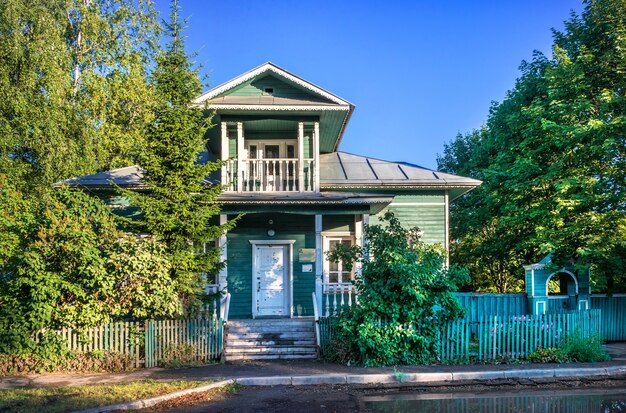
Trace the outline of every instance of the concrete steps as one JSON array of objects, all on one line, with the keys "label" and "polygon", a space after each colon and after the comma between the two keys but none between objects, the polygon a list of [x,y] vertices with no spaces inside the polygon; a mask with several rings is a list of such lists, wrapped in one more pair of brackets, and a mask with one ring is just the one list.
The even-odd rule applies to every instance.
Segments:
[{"label": "concrete steps", "polygon": [[317,350],[315,334],[315,325],[313,319],[258,319],[254,320],[230,320],[226,327],[226,341],[224,353],[225,361],[244,360],[291,359],[313,359],[317,357]]}]

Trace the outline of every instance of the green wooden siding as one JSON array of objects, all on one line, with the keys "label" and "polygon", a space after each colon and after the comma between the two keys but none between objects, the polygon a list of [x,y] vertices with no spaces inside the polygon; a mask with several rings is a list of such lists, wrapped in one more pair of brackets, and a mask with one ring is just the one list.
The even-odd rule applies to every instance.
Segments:
[{"label": "green wooden siding", "polygon": [[354,233],[355,227],[355,219],[354,215],[332,215],[328,216],[322,216],[322,230],[328,232],[349,232]]},{"label": "green wooden siding", "polygon": [[[295,240],[293,247],[293,298],[294,316],[312,316],[312,298],[311,294],[315,289],[315,263],[312,272],[303,273],[298,251],[302,248],[315,248],[314,216],[310,216],[290,214],[248,214],[239,221],[236,228],[228,233],[227,255],[228,269],[228,289],[231,294],[230,318],[252,318],[252,246],[249,240]],[[270,227],[276,231],[276,235],[272,237],[267,237],[267,231]],[[268,224],[268,220],[273,220],[273,225]]]},{"label": "green wooden siding", "polygon": [[441,195],[397,195],[392,203],[376,215],[370,217],[370,225],[380,224],[379,217],[382,217],[387,210],[392,211],[400,220],[403,226],[408,228],[417,226],[423,233],[423,241],[429,243],[445,243],[445,199],[443,194]]},{"label": "green wooden siding", "polygon": [[314,98],[319,99],[319,96],[291,85],[271,75],[268,75],[261,78],[248,81],[223,94],[233,96],[263,96],[269,94],[264,92],[265,88],[273,88],[273,92],[271,95],[278,97],[300,99],[305,99]]}]

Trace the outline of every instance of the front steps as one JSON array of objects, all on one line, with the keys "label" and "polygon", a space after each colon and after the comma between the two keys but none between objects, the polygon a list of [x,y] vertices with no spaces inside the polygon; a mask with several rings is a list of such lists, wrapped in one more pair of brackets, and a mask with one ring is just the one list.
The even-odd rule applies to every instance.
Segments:
[{"label": "front steps", "polygon": [[314,319],[256,319],[254,320],[229,320],[226,326],[226,337],[224,355],[226,361],[247,360],[295,359],[316,359],[317,351]]}]

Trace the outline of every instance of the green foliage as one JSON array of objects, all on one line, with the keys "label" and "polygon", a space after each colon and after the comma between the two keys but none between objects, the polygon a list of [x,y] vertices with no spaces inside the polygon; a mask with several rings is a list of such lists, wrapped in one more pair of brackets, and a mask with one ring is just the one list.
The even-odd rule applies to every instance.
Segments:
[{"label": "green foliage", "polygon": [[0,353],[0,377],[12,375],[58,372],[120,372],[134,370],[134,361],[128,354],[124,354],[111,351],[103,352],[99,351],[80,353],[73,353],[65,351],[61,353],[52,353],[48,355],[43,355],[37,352],[25,354],[4,354]]},{"label": "green foliage", "polygon": [[202,274],[212,277],[220,268],[218,248],[209,248],[203,252],[194,251],[194,245],[202,245],[217,238],[227,229],[233,227],[233,222],[220,226],[215,222],[220,210],[216,202],[221,190],[220,185],[206,185],[206,179],[222,165],[218,162],[199,162],[201,155],[205,150],[205,134],[210,122],[198,108],[192,107],[192,101],[201,91],[202,85],[185,52],[178,3],[173,2],[170,22],[165,28],[171,40],[166,49],[158,55],[153,80],[156,98],[155,120],[148,125],[145,145],[137,157],[144,174],[143,180],[150,191],[143,192],[120,190],[130,203],[142,212],[141,217],[126,224],[140,232],[151,234],[166,245],[166,254],[171,266],[169,273],[176,292],[183,301],[188,311],[198,304],[206,279],[202,279]]},{"label": "green foliage", "polygon": [[144,126],[152,117],[152,94],[147,81],[146,66],[153,59],[155,39],[159,31],[152,3],[144,0],[56,1],[34,0],[5,0],[0,8],[0,127],[0,173],[5,175],[20,189],[29,192],[45,192],[50,190],[52,183],[74,176],[131,164],[135,145],[141,145],[144,140]]},{"label": "green foliage", "polygon": [[529,354],[529,360],[534,363],[564,363],[569,361],[569,359],[562,349],[554,347],[550,347],[546,348],[539,348]]},{"label": "green foliage", "polygon": [[429,245],[419,241],[419,229],[404,229],[398,220],[389,211],[381,220],[387,225],[381,226],[371,225],[365,231],[368,242],[367,255],[357,247],[353,247],[357,255],[363,257],[362,271],[355,284],[359,297],[359,304],[340,317],[335,344],[344,343],[340,348],[349,347],[347,351],[343,350],[342,360],[368,365],[391,365],[428,363],[436,357],[436,344],[440,326],[460,316],[463,310],[452,293],[460,283],[464,282],[467,275],[465,271],[455,267],[446,269],[444,252],[437,246]]},{"label": "green foliage", "polygon": [[2,182],[0,194],[0,231],[5,235],[0,242],[0,352],[27,352],[51,346],[34,346],[33,333],[43,328],[82,328],[108,323],[115,317],[131,316],[140,317],[170,317],[180,313],[182,306],[169,277],[169,264],[163,247],[155,239],[140,240],[120,232],[108,207],[98,199],[81,192],[63,188],[40,199],[28,198],[6,182]]},{"label": "green foliage", "polygon": [[577,330],[567,336],[559,348],[540,348],[530,354],[528,359],[532,362],[541,363],[589,362],[598,362],[610,360],[610,356],[602,346],[602,337],[598,334],[589,336],[585,335],[581,330]]},{"label": "green foliage", "polygon": [[567,336],[561,348],[562,351],[569,361],[580,362],[598,362],[610,360],[610,357],[606,351],[602,346],[603,341],[601,335],[597,334],[589,336],[585,336],[582,331],[576,331]]},{"label": "green foliage", "polygon": [[626,8],[621,0],[601,0],[587,3],[581,16],[574,15],[566,22],[564,32],[554,32],[554,50],[551,59],[536,53],[532,61],[522,63],[520,77],[503,102],[493,105],[484,129],[459,136],[445,148],[444,155],[437,160],[441,170],[482,179],[483,185],[465,196],[452,210],[452,239],[458,241],[452,246],[451,259],[470,268],[473,278],[471,287],[485,291],[512,292],[520,289],[523,273],[520,265],[538,261],[549,252],[553,252],[553,262],[560,266],[571,262],[580,268],[591,266],[595,284],[605,286],[608,291],[624,285],[626,258],[626,137],[626,78],[622,75],[626,64]]},{"label": "green foliage", "polygon": [[196,355],[198,351],[197,347],[194,345],[180,343],[178,344],[171,344],[164,348],[163,352],[163,356],[160,360],[160,366],[166,368],[200,367],[203,363],[198,362]]}]

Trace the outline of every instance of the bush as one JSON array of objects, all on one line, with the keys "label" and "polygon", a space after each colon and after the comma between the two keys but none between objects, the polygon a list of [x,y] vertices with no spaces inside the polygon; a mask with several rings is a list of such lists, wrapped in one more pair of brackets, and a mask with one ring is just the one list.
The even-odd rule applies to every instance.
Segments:
[{"label": "bush", "polygon": [[19,354],[0,354],[0,376],[38,373],[49,372],[119,372],[128,371],[134,369],[134,362],[129,355],[110,351],[106,352],[100,351],[93,351],[95,352],[74,353],[67,352],[61,356],[45,357],[37,353]]},{"label": "bush", "polygon": [[610,360],[610,357],[606,351],[602,346],[602,340],[601,336],[597,334],[589,336],[585,336],[582,331],[578,330],[567,336],[561,349],[570,361],[581,362],[597,362]]},{"label": "bush", "polygon": [[530,361],[536,363],[563,363],[569,361],[567,356],[562,349],[556,348],[555,347],[543,348],[539,347],[537,350],[530,353],[529,358]]},{"label": "bush", "polygon": [[353,247],[354,253],[340,250],[341,259],[352,256],[363,260],[361,275],[356,279],[355,284],[359,298],[359,304],[340,317],[336,331],[335,350],[325,351],[324,356],[331,361],[346,362],[373,366],[380,365],[425,364],[437,358],[437,339],[440,327],[462,315],[463,311],[453,293],[459,284],[467,280],[467,272],[456,268],[446,269],[445,252],[439,246],[429,245],[420,241],[418,228],[407,229],[402,227],[398,219],[389,212],[382,217],[383,226],[374,225],[366,227],[365,232],[368,242],[367,254],[358,247]]},{"label": "bush", "polygon": [[170,368],[193,367],[199,366],[202,364],[197,361],[196,354],[198,350],[196,345],[182,344],[173,344],[166,347],[163,352],[163,356],[159,363],[161,367]]}]

